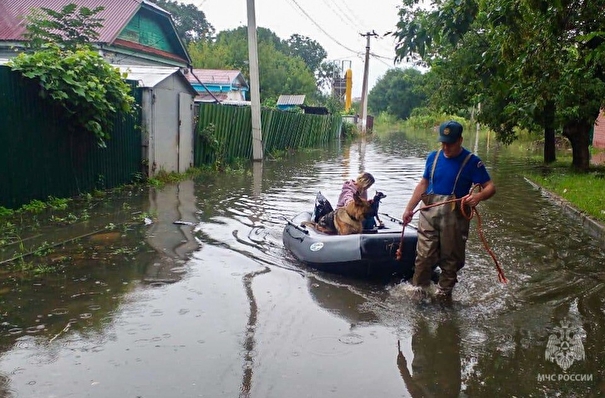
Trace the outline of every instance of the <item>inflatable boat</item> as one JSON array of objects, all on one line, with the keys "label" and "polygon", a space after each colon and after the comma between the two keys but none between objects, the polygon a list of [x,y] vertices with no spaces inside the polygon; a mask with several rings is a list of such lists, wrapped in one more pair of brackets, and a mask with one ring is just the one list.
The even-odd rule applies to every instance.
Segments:
[{"label": "inflatable boat", "polygon": [[386,214],[379,214],[384,227],[367,230],[360,234],[344,235],[330,235],[318,231],[312,226],[308,226],[303,223],[316,220],[317,208],[317,199],[316,206],[313,212],[302,212],[286,222],[282,238],[284,246],[299,261],[307,266],[320,271],[351,277],[387,282],[397,279],[407,279],[412,277],[416,253],[417,231],[412,225],[405,228],[403,239],[403,254],[400,260],[395,257],[402,238],[402,222]]}]

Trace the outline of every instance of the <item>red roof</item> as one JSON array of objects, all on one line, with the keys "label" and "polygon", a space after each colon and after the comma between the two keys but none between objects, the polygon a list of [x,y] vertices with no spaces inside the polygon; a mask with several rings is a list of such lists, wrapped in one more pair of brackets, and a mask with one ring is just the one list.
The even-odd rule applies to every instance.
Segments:
[{"label": "red roof", "polygon": [[81,7],[85,7],[92,9],[103,5],[104,9],[95,16],[103,20],[103,27],[99,29],[99,37],[98,41],[101,43],[112,43],[120,32],[140,8],[142,3],[152,4],[143,0],[0,0],[0,41],[14,41],[23,40],[22,35],[26,32],[24,17],[29,14],[32,8],[47,8],[55,10],[59,10],[70,3],[74,3]]}]

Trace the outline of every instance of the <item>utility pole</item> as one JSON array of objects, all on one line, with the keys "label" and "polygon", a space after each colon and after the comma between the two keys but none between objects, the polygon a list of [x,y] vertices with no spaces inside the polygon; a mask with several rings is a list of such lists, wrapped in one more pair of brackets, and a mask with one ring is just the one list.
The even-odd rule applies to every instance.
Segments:
[{"label": "utility pole", "polygon": [[260,92],[257,44],[257,34],[255,16],[255,0],[247,0],[247,12],[248,24],[247,28],[248,36],[249,61],[250,73],[251,118],[252,130],[253,161],[263,161],[263,147],[262,142],[261,119]]},{"label": "utility pole", "polygon": [[362,90],[361,104],[361,133],[366,135],[367,115],[367,107],[368,85],[369,64],[370,46],[370,39],[373,35],[375,37],[379,36],[374,31],[359,35],[366,37],[367,39],[365,58],[364,71]]}]

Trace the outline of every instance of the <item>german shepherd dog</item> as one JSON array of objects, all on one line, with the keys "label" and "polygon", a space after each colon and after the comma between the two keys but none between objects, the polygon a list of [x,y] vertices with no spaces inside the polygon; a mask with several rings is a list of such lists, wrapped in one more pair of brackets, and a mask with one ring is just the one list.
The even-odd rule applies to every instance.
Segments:
[{"label": "german shepherd dog", "polygon": [[349,202],[346,206],[336,209],[321,217],[316,223],[311,221],[301,223],[304,225],[315,227],[318,231],[328,234],[336,235],[342,235],[357,234],[363,232],[363,220],[371,214],[372,210],[370,202],[362,199],[358,194],[354,194],[354,200]]}]

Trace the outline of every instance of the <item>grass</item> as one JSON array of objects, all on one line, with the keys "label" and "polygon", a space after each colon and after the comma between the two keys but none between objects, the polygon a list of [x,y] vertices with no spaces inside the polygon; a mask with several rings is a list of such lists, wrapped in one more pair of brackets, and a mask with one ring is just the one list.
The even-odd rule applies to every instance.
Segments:
[{"label": "grass", "polygon": [[571,203],[574,207],[600,222],[605,222],[605,166],[593,166],[590,172],[586,173],[575,172],[570,166],[572,160],[562,158],[550,165],[542,165],[538,168],[533,169],[526,171],[526,177],[537,184]]}]

